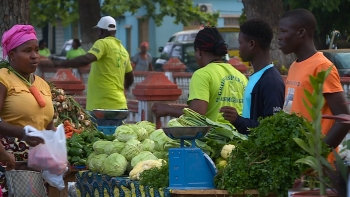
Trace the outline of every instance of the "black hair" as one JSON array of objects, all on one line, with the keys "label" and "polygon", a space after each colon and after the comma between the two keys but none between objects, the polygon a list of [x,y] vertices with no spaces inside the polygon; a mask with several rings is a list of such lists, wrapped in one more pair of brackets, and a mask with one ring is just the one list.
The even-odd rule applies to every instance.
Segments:
[{"label": "black hair", "polygon": [[194,49],[198,48],[199,50],[209,52],[215,55],[220,56],[225,56],[228,52],[228,47],[224,40],[222,36],[219,32],[216,27],[212,26],[213,27],[205,27],[197,33],[194,43]]},{"label": "black hair", "polygon": [[46,43],[47,42],[43,39],[39,41],[39,47],[43,45],[42,44]]},{"label": "black hair", "polygon": [[256,41],[259,44],[260,48],[264,50],[269,49],[271,42],[273,38],[273,31],[270,25],[266,22],[262,20],[258,19],[253,19],[245,22],[240,26],[240,32],[247,36],[251,39]]},{"label": "black hair", "polygon": [[81,45],[81,43],[79,39],[73,39],[73,43],[76,43],[77,47],[80,47]]},{"label": "black hair", "polygon": [[298,8],[298,9],[291,10],[282,15],[281,19],[282,18],[289,18],[296,24],[300,27],[310,31],[308,31],[312,37],[317,27],[317,22],[315,17],[309,10],[305,9]]}]

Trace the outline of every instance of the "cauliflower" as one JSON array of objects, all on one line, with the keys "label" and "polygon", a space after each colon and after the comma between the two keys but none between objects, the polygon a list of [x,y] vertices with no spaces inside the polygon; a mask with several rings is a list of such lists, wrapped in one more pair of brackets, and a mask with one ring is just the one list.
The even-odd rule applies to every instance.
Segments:
[{"label": "cauliflower", "polygon": [[228,158],[232,151],[235,147],[234,145],[229,144],[227,145],[226,145],[222,148],[221,153],[221,157],[222,157],[226,160]]},{"label": "cauliflower", "polygon": [[162,165],[163,160],[161,159],[157,159],[159,160],[148,160],[142,161],[136,164],[134,168],[130,171],[129,175],[131,180],[139,180],[140,176],[140,175],[144,170],[148,170],[155,167],[161,167]]}]

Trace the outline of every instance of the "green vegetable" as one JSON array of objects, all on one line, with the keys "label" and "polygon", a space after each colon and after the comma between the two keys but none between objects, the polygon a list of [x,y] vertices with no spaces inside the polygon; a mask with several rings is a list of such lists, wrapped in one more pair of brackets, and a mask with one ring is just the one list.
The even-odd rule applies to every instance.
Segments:
[{"label": "green vegetable", "polygon": [[124,147],[121,152],[122,155],[129,161],[131,161],[132,158],[139,154],[142,150],[142,145],[140,141],[133,139],[131,139],[126,142]]},{"label": "green vegetable", "polygon": [[153,155],[157,157],[159,159],[166,159],[167,161],[168,157],[168,152],[162,151],[164,152],[155,151],[157,152],[153,152]]},{"label": "green vegetable", "polygon": [[99,154],[94,156],[89,160],[89,164],[88,165],[90,170],[94,172],[101,172],[101,168],[104,161],[108,156],[107,154]]},{"label": "green vegetable", "polygon": [[183,125],[179,123],[177,118],[173,118],[175,119],[171,119],[167,124],[168,127],[183,127]]},{"label": "green vegetable", "polygon": [[132,158],[131,162],[131,166],[134,167],[135,167],[136,164],[142,161],[149,160],[157,160],[159,159],[150,152],[148,151],[143,151],[137,155],[133,158]]},{"label": "green vegetable", "polygon": [[128,163],[126,159],[123,155],[117,153],[113,153],[104,160],[102,164],[101,173],[111,176],[117,177],[123,175],[127,167]]},{"label": "green vegetable", "polygon": [[99,155],[94,152],[90,153],[92,154],[89,154],[87,159],[86,160],[86,164],[85,162],[86,166],[88,166],[91,160],[94,156]]},{"label": "green vegetable", "polygon": [[73,156],[70,161],[71,164],[78,162],[81,158],[78,156]]},{"label": "green vegetable", "polygon": [[71,156],[81,156],[83,152],[82,149],[76,147],[72,147],[71,149],[70,147],[69,154]]},{"label": "green vegetable", "polygon": [[93,149],[97,154],[101,154],[105,152],[104,151],[105,146],[113,142],[109,141],[96,141],[93,145]]},{"label": "green vegetable", "polygon": [[137,134],[137,138],[140,142],[141,141],[147,138],[148,136],[147,130],[137,125],[131,125],[131,126],[136,134]]},{"label": "green vegetable", "polygon": [[114,135],[116,138],[117,139],[122,142],[125,142],[131,139],[138,139],[138,135],[134,130],[133,126],[128,124],[124,125],[122,125],[117,127],[115,132]]},{"label": "green vegetable", "polygon": [[86,160],[85,159],[81,159],[78,161],[73,163],[73,165],[78,166],[85,165],[86,164]]},{"label": "green vegetable", "polygon": [[72,142],[71,145],[72,148],[78,148],[83,149],[81,148],[85,147],[78,142]]},{"label": "green vegetable", "polygon": [[260,124],[258,127],[251,129],[251,133],[247,139],[234,144],[236,148],[232,150],[231,154],[228,158],[228,164],[215,178],[215,184],[217,188],[226,190],[231,194],[243,192],[245,190],[255,189],[259,190],[260,196],[265,196],[269,193],[277,193],[279,197],[283,197],[287,195],[288,189],[292,188],[294,180],[300,177],[301,173],[307,168],[306,165],[298,164],[294,162],[308,154],[294,142],[293,138],[298,137],[305,140],[302,130],[308,129],[307,124],[309,124],[305,119],[294,114],[288,114],[282,111],[270,117],[260,120]]},{"label": "green vegetable", "polygon": [[163,161],[162,166],[159,168],[155,167],[148,170],[144,170],[140,175],[140,184],[149,186],[151,188],[167,188],[169,185],[169,175],[168,177],[169,171],[169,167],[168,162]]},{"label": "green vegetable", "polygon": [[104,153],[108,155],[115,153],[120,153],[124,147],[125,145],[125,143],[124,142],[114,141],[108,144],[104,147]]},{"label": "green vegetable", "polygon": [[142,150],[144,151],[148,151],[153,152],[155,146],[155,142],[153,140],[149,139],[144,139],[146,140],[142,141]]},{"label": "green vegetable", "polygon": [[150,135],[155,129],[155,124],[147,121],[139,121],[141,122],[137,122],[136,124],[141,127],[145,129],[147,131],[147,135]]},{"label": "green vegetable", "polygon": [[162,129],[157,129],[159,130],[156,130],[150,134],[149,139],[153,140],[155,143],[155,145],[154,150],[159,151],[163,151],[164,149],[164,145],[166,142],[170,142],[172,140],[167,136],[166,135]]}]

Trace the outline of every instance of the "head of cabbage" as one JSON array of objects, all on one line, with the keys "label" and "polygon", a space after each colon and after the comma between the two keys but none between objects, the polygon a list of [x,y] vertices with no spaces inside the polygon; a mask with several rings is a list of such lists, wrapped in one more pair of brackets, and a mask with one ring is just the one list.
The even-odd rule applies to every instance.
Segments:
[{"label": "head of cabbage", "polygon": [[164,149],[164,145],[166,142],[170,142],[171,140],[164,132],[162,129],[157,129],[159,130],[156,130],[150,134],[149,139],[153,140],[155,142],[155,146],[154,150],[159,151],[163,151]]},{"label": "head of cabbage", "polygon": [[155,129],[155,124],[151,122],[145,121],[139,121],[141,122],[137,122],[136,124],[141,127],[145,129],[146,130],[148,135],[150,135]]},{"label": "head of cabbage", "polygon": [[110,155],[103,161],[101,169],[101,173],[105,174],[109,176],[117,177],[123,175],[125,171],[128,164],[128,163],[126,159],[123,155],[116,153],[114,153]]},{"label": "head of cabbage", "polygon": [[120,153],[123,148],[125,144],[124,142],[114,141],[110,142],[112,143],[107,144],[104,148],[104,153],[108,155],[115,153]]},{"label": "head of cabbage", "polygon": [[138,125],[134,124],[135,125],[129,125],[133,128],[134,132],[137,134],[137,138],[140,142],[141,141],[147,138],[148,137],[148,133],[147,133],[146,129]]},{"label": "head of cabbage", "polygon": [[132,158],[131,162],[131,166],[134,167],[138,164],[136,163],[142,162],[140,161],[151,160],[157,160],[159,159],[150,152],[148,151],[143,151],[137,155],[133,158]]},{"label": "head of cabbage", "polygon": [[111,143],[113,142],[110,141],[97,141],[93,144],[93,148],[94,150],[97,154],[101,154],[105,152],[104,151],[105,146],[106,146]]},{"label": "head of cabbage", "polygon": [[126,125],[121,125],[116,128],[114,135],[118,141],[125,142],[131,139],[138,139],[138,135],[134,130],[133,125],[129,124],[124,124]]},{"label": "head of cabbage", "polygon": [[96,155],[91,158],[89,162],[89,170],[93,171],[94,172],[100,172],[101,170],[102,164],[104,161],[108,156],[107,154],[98,154],[100,155]]},{"label": "head of cabbage", "polygon": [[144,151],[148,151],[153,152],[155,146],[155,142],[153,140],[149,139],[144,139],[146,140],[142,141],[142,150]]},{"label": "head of cabbage", "polygon": [[131,139],[126,142],[124,147],[121,152],[122,155],[129,161],[131,161],[132,158],[139,154],[142,150],[142,145],[140,141],[133,139]]}]

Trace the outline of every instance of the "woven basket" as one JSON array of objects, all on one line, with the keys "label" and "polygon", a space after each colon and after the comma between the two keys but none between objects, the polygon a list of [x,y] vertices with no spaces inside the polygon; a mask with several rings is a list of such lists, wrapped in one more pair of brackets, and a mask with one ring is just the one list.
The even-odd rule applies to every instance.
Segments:
[{"label": "woven basket", "polygon": [[17,170],[13,170],[11,171],[7,171],[5,172],[6,180],[8,188],[8,196],[11,197],[47,197],[47,195],[43,180],[40,172],[31,171]]}]

